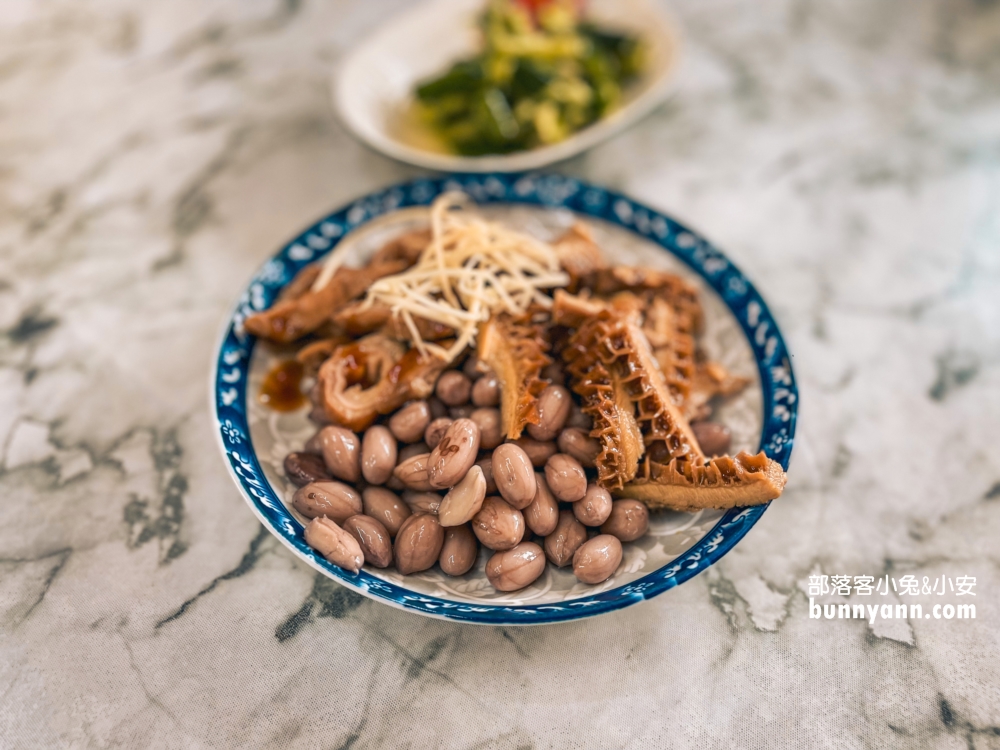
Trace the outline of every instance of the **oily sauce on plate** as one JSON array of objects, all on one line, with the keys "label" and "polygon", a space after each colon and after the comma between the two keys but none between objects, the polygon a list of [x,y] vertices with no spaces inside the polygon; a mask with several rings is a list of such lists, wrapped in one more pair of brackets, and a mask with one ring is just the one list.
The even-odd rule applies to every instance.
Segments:
[{"label": "oily sauce on plate", "polygon": [[286,412],[294,411],[304,405],[307,400],[301,389],[301,383],[304,373],[304,366],[293,358],[280,363],[271,369],[264,379],[259,396],[260,402],[268,407],[277,411]]}]

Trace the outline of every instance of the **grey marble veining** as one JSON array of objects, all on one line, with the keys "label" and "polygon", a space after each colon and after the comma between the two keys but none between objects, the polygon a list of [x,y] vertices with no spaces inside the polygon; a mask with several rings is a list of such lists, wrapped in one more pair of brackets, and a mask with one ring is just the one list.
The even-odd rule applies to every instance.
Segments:
[{"label": "grey marble veining", "polygon": [[[702,230],[742,266],[769,300],[789,341],[802,393],[802,412],[788,492],[720,565],[657,600],[589,622],[533,629],[478,628],[433,621],[377,605],[314,575],[258,526],[218,459],[206,402],[208,370],[224,313],[255,267],[300,226],[352,197],[417,173],[358,146],[331,116],[327,78],[346,48],[404,2],[160,2],[7,0],[0,13],[0,747],[629,747],[1000,747],[1000,580],[997,540],[1000,528],[1000,4],[984,0],[678,1],[672,6],[685,28],[685,64],[675,98],[629,132],[559,169],[625,190]],[[976,620],[817,621],[808,617],[807,580],[815,573],[977,576]]]}]

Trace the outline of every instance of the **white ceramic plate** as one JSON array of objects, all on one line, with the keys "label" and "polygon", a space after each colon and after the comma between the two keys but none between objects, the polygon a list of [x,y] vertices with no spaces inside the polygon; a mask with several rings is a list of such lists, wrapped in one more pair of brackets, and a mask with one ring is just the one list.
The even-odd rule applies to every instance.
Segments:
[{"label": "white ceramic plate", "polygon": [[333,81],[333,97],[336,110],[343,123],[367,145],[395,159],[435,170],[458,172],[511,172],[535,169],[573,156],[606,139],[643,117],[667,97],[678,57],[677,24],[652,0],[591,0],[587,6],[587,17],[602,25],[641,35],[650,46],[649,67],[644,76],[627,90],[623,107],[558,144],[506,155],[467,157],[440,152],[418,145],[419,139],[406,125],[405,112],[411,100],[414,84],[445,70],[452,62],[477,52],[479,31],[475,28],[476,16],[483,11],[485,0],[428,0],[394,17],[348,53]]}]

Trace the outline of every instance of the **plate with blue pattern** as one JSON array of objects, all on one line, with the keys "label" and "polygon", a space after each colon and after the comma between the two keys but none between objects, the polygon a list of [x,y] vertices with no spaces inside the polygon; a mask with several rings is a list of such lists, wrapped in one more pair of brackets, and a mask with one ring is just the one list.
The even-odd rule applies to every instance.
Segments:
[{"label": "plate with blue pattern", "polygon": [[270,306],[299,270],[343,245],[348,263],[361,264],[389,238],[426,221],[428,207],[435,198],[450,190],[462,190],[477,202],[482,213],[547,240],[580,219],[588,225],[605,253],[618,263],[649,266],[678,273],[700,288],[706,327],[698,342],[709,358],[751,382],[744,392],[721,405],[712,416],[732,430],[733,450],[764,451],[787,470],[793,446],[798,400],[790,356],[768,307],[748,279],[709,241],[666,215],[618,193],[571,178],[552,174],[495,175],[419,179],[362,197],[319,220],[286,244],[258,270],[235,305],[219,345],[212,385],[217,432],[226,465],[249,506],[265,526],[307,564],[345,586],[378,601],[428,616],[472,623],[518,625],[553,623],[598,615],[641,602],[689,580],[725,555],[766,511],[767,505],[692,513],[661,511],[652,514],[649,534],[626,546],[621,566],[609,580],[594,587],[578,582],[569,569],[550,566],[534,584],[518,592],[498,593],[488,583],[483,569],[488,550],[467,575],[453,579],[436,568],[409,576],[366,566],[355,575],[327,561],[304,544],[304,520],[290,505],[295,488],[284,475],[281,463],[289,451],[299,450],[317,428],[307,418],[308,407],[288,414],[271,410],[256,399],[265,374],[289,352],[257,339],[244,330],[245,318]]}]

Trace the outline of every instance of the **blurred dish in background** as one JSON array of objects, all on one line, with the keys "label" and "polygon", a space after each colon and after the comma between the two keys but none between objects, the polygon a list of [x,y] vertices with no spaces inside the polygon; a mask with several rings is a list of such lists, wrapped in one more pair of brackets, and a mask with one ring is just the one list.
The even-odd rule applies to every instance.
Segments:
[{"label": "blurred dish in background", "polygon": [[414,89],[413,116],[416,128],[423,126],[437,137],[443,150],[465,156],[511,153],[557,143],[620,108],[625,90],[644,72],[646,47],[641,36],[618,32],[583,19],[582,8],[572,0],[555,0],[534,4],[521,0],[490,0],[481,20],[484,45],[474,56],[457,61],[437,76],[419,83]]},{"label": "blurred dish in background", "polygon": [[505,172],[536,168],[573,156],[616,133],[649,112],[666,97],[677,55],[677,38],[672,25],[652,0],[598,0],[585,5],[561,0],[431,0],[392,19],[347,56],[334,82],[334,100],[341,119],[362,141],[393,158],[433,169],[464,172]]}]

